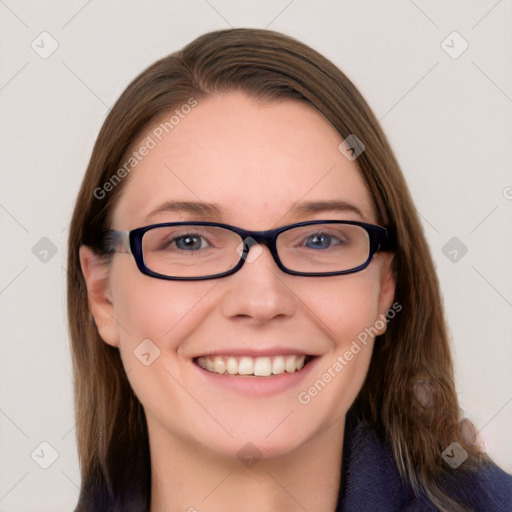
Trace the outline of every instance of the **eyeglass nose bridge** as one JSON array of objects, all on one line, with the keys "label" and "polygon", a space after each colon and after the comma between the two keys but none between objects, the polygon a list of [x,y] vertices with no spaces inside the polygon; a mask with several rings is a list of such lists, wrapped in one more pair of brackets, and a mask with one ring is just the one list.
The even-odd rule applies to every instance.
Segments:
[{"label": "eyeglass nose bridge", "polygon": [[239,234],[242,238],[243,247],[240,255],[244,263],[247,259],[251,248],[257,245],[264,245],[268,248],[276,263],[280,268],[281,266],[277,253],[276,244],[276,240],[278,233],[272,230],[264,231],[252,231],[240,230]]}]

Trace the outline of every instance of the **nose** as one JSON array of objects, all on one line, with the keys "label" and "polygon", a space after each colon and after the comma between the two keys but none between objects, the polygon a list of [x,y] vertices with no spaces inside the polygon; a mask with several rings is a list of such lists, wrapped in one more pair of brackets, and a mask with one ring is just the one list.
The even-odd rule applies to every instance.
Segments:
[{"label": "nose", "polygon": [[292,317],[297,308],[297,300],[287,281],[294,277],[283,272],[277,265],[268,247],[252,242],[243,266],[236,273],[224,278],[227,287],[222,302],[222,312],[227,317],[243,317],[250,318],[259,322],[267,322],[276,317]]}]

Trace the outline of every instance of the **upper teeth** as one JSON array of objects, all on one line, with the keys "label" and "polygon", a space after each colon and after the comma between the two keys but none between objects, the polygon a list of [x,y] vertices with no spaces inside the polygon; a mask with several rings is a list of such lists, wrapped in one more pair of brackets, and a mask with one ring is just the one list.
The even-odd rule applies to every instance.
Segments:
[{"label": "upper teeth", "polygon": [[285,372],[292,373],[300,369],[304,366],[306,355],[292,355],[290,356],[258,357],[254,358],[245,356],[243,357],[225,356],[205,357],[199,357],[197,361],[200,366],[206,370],[214,373],[223,374],[227,373],[233,375],[244,375],[267,376],[284,374]]}]

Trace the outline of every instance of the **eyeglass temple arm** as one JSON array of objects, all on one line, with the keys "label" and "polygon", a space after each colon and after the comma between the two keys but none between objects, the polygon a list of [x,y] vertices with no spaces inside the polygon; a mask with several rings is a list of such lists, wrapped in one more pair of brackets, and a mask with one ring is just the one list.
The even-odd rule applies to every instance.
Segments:
[{"label": "eyeglass temple arm", "polygon": [[122,252],[131,253],[130,240],[130,231],[125,231],[109,230],[105,239],[105,250],[108,252]]},{"label": "eyeglass temple arm", "polygon": [[386,231],[386,234],[379,240],[378,251],[388,251],[392,252],[395,250],[395,246],[396,244],[394,239],[392,239],[388,231]]}]

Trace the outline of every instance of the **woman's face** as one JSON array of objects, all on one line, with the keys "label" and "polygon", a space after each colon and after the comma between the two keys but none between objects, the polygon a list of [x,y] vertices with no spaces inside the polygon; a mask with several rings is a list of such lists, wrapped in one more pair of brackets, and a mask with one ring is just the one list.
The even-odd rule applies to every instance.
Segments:
[{"label": "woman's face", "polygon": [[[103,267],[86,248],[81,248],[81,260],[89,290],[90,306],[103,341],[118,348],[129,380],[146,413],[151,439],[174,439],[222,455],[235,456],[244,445],[252,442],[264,457],[289,453],[319,435],[345,414],[360,389],[368,369],[373,343],[368,329],[386,330],[381,319],[393,302],[394,284],[390,270],[390,254],[378,252],[366,270],[347,275],[314,277],[288,275],[278,268],[266,246],[255,246],[242,268],[232,276],[202,281],[166,281],[141,274],[131,254],[115,254],[110,267]],[[112,228],[125,231],[159,222],[213,220],[251,230],[264,230],[301,221],[322,219],[363,221],[377,224],[374,206],[354,161],[349,161],[337,148],[343,139],[315,109],[298,101],[257,102],[241,93],[231,92],[200,101],[160,142],[145,155],[131,173],[114,212]],[[311,355],[316,357],[299,371],[273,376],[218,375],[198,366],[197,359],[205,355],[241,358],[271,357]],[[215,204],[219,216],[159,208],[172,201]],[[353,207],[305,212],[298,210],[303,204],[341,201]],[[142,138],[141,142],[160,124],[159,119]]]}]

